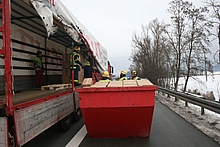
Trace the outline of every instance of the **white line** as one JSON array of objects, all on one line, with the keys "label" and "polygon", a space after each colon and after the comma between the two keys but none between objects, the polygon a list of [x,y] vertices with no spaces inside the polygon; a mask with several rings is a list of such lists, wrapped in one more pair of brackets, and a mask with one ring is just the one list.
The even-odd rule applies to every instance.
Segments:
[{"label": "white line", "polygon": [[66,146],[67,147],[78,147],[84,138],[86,136],[87,132],[85,125],[77,132],[77,133],[72,139]]}]

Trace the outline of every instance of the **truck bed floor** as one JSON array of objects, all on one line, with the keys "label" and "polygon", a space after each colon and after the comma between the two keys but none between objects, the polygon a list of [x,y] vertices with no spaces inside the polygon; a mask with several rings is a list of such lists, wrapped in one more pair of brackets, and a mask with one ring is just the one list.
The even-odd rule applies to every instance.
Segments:
[{"label": "truck bed floor", "polygon": [[[19,104],[33,100],[34,100],[48,96],[49,96],[63,92],[68,91],[71,89],[69,88],[65,89],[59,90],[33,90],[25,91],[18,93],[14,93],[16,94],[12,95],[13,103],[13,105]],[[5,108],[6,104],[6,97],[7,96],[4,95],[0,96],[0,109],[1,109]]]}]

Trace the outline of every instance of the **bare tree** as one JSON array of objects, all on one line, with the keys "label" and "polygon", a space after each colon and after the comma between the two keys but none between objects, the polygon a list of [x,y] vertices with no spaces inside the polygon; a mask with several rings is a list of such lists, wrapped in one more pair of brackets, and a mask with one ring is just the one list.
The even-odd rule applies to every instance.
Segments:
[{"label": "bare tree", "polygon": [[[133,34],[132,41],[134,49],[132,52],[130,59],[133,62],[129,69],[136,70],[142,77],[146,77],[151,80],[154,84],[158,84],[165,87],[170,87],[170,83],[174,83],[173,89],[177,90],[180,76],[187,76],[183,90],[186,91],[188,81],[189,77],[196,73],[193,71],[206,71],[209,67],[211,71],[211,61],[207,60],[206,54],[209,53],[210,41],[209,42],[210,31],[209,31],[212,26],[213,25],[206,20],[205,15],[208,11],[205,7],[195,8],[191,2],[180,0],[175,0],[170,3],[168,11],[171,15],[171,24],[166,25],[163,23],[161,23],[156,19],[151,22],[146,27],[142,26],[142,30],[141,35]],[[177,98],[174,100],[178,100]]]},{"label": "bare tree", "polygon": [[[174,62],[173,71],[175,74],[175,76],[174,89],[177,90],[179,81],[179,79],[181,72],[182,58],[182,54],[184,50],[186,43],[184,33],[185,33],[186,19],[186,12],[191,6],[191,5],[188,1],[178,0],[174,0],[169,3],[170,7],[169,6],[168,11],[171,15],[171,24],[169,28],[168,28],[166,32],[168,36],[170,45],[171,46],[173,51],[172,51],[174,59]],[[177,99],[179,98],[175,98],[175,101],[179,100]]]},{"label": "bare tree", "polygon": [[[168,12],[172,15],[171,18],[172,24],[171,22],[170,30],[172,31],[168,32],[167,30],[167,36],[168,34],[170,44],[172,47],[173,53],[175,57],[175,70],[174,68],[175,74],[175,78],[174,89],[177,90],[178,86],[179,79],[181,67],[182,57],[182,53],[184,49],[185,45],[185,38],[184,34],[186,22],[186,13],[185,13],[190,6],[191,8],[191,4],[187,1],[177,0],[173,0],[175,1],[170,2],[170,7],[168,8]],[[179,99],[174,99],[177,100]]]},{"label": "bare tree", "polygon": [[[196,70],[197,71],[201,69],[199,68],[203,68],[203,66],[199,66],[197,65],[201,64],[200,60],[205,61],[205,62],[201,62],[205,64],[205,69],[206,71],[206,60],[207,60],[206,56],[205,56],[210,50],[209,51],[210,43],[209,38],[211,34],[209,30],[212,25],[208,22],[206,18],[206,14],[208,13],[208,9],[205,7],[196,8],[192,5],[185,11],[187,18],[188,22],[186,26],[186,32],[185,36],[186,40],[185,53],[186,65],[187,69],[186,78],[183,91],[185,92],[186,90],[188,81],[191,74],[192,69]],[[194,65],[192,67],[192,61]],[[185,106],[188,106],[187,102]]]},{"label": "bare tree", "polygon": [[163,34],[164,26],[161,22],[160,24],[157,19],[155,19],[146,27],[142,26],[142,32],[140,36],[136,34],[133,35],[132,40],[134,48],[134,49],[130,58],[132,62],[131,68],[133,68],[139,72],[141,76],[146,77],[151,80],[154,84],[159,84],[161,77],[164,77],[165,73],[168,73],[164,70],[166,70],[164,63],[164,55],[163,57],[164,51],[164,46],[165,48]]},{"label": "bare tree", "polygon": [[220,62],[220,1],[216,0],[207,0],[207,2],[206,3],[209,8],[211,8],[212,11],[210,12],[212,12],[211,15],[212,20],[209,21],[214,24],[216,27],[216,31],[217,33],[213,35],[217,37],[218,41],[219,49],[218,48],[219,56],[219,64]]}]

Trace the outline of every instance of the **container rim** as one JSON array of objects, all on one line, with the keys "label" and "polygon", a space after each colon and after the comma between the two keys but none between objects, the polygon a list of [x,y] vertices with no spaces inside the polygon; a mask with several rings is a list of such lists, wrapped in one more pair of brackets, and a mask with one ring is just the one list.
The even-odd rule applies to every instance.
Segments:
[{"label": "container rim", "polygon": [[154,85],[149,85],[151,86],[137,86],[129,87],[131,86],[127,87],[99,87],[101,88],[97,87],[83,88],[77,88],[76,91],[80,93],[96,92],[111,92],[116,91],[114,92],[119,91],[155,91],[159,88],[158,87]]}]

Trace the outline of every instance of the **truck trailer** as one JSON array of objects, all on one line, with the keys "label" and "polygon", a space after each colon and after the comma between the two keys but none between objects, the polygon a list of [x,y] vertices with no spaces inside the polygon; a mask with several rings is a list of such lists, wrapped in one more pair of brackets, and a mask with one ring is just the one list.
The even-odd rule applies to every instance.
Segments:
[{"label": "truck trailer", "polygon": [[[67,131],[70,128],[72,121],[78,121],[81,116],[79,105],[79,101],[76,94],[73,82],[73,73],[69,67],[69,55],[73,50],[73,45],[77,45],[81,48],[80,55],[83,60],[83,54],[87,54],[91,58],[92,74],[92,78],[94,82],[98,81],[101,77],[101,72],[112,69],[108,60],[107,51],[64,5],[60,0],[44,0],[40,1],[36,0],[0,0],[0,9],[1,19],[0,26],[1,38],[0,43],[1,47],[0,52],[0,147],[18,146],[22,146],[53,125],[58,124],[63,131]],[[37,51],[41,51],[43,54],[44,73],[43,78],[43,85],[40,89],[35,87],[35,72],[33,64],[33,60],[36,55]],[[79,77],[79,81],[83,82],[83,69],[80,70]]]}]

